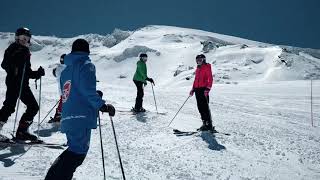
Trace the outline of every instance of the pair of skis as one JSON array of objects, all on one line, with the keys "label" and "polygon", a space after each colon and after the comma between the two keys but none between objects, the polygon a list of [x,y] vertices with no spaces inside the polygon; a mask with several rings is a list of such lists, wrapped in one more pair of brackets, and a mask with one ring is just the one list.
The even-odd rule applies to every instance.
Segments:
[{"label": "pair of skis", "polygon": [[155,113],[161,115],[165,115],[168,113],[164,112],[155,112],[147,110],[145,111],[137,112],[133,110],[133,107],[132,109],[128,110],[130,109],[119,109],[118,111],[118,109],[115,111],[122,113],[130,113],[134,115],[149,113]]},{"label": "pair of skis", "polygon": [[[202,132],[203,131],[182,131],[177,129],[173,129],[173,133],[177,136],[189,136],[198,134]],[[220,134],[228,136],[230,136],[230,134],[229,133],[225,133],[214,130],[215,131],[210,132],[212,131],[205,131],[213,134]]]},{"label": "pair of skis", "polygon": [[40,146],[57,149],[63,149],[68,145],[64,144],[50,143],[42,141],[43,140],[37,140],[33,141],[29,140],[23,141],[24,140],[19,140],[13,137],[14,138],[10,138],[3,135],[0,135],[0,147],[1,145],[4,146]]}]

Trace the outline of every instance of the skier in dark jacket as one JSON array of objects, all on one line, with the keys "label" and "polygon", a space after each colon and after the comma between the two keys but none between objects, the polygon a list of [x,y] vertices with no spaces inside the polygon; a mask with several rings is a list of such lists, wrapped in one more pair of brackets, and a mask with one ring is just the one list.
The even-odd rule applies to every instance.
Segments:
[{"label": "skier in dark jacket", "polygon": [[143,102],[144,90],[143,86],[146,86],[147,84],[146,80],[147,81],[151,82],[154,86],[154,82],[152,78],[148,78],[147,73],[147,68],[146,64],[147,60],[147,54],[143,53],[141,53],[139,57],[140,57],[139,61],[137,62],[137,66],[136,71],[134,75],[133,80],[137,88],[137,95],[135,105],[133,109],[131,109],[135,112],[143,112],[147,111],[142,107]]},{"label": "skier in dark jacket", "polygon": [[203,124],[198,130],[203,131],[215,131],[214,126],[213,128],[211,114],[209,107],[209,93],[213,83],[213,79],[212,75],[211,66],[209,63],[206,63],[206,59],[205,55],[201,54],[196,56],[197,68],[195,73],[195,77],[194,81],[193,86],[189,94],[191,95],[192,97],[195,92],[197,103],[198,109],[200,113]]},{"label": "skier in dark jacket", "polygon": [[34,116],[38,113],[39,107],[35,98],[29,86],[29,79],[38,79],[46,74],[44,70],[41,65],[37,71],[33,71],[31,68],[30,58],[31,54],[29,49],[30,45],[31,34],[29,29],[25,28],[18,28],[15,34],[15,42],[10,45],[6,50],[4,56],[1,66],[7,73],[5,83],[7,87],[6,96],[3,106],[0,110],[0,130],[7,121],[10,115],[15,112],[15,107],[21,91],[20,99],[27,107],[26,112],[22,115],[16,134],[16,138],[22,140],[37,140],[36,136],[29,133],[28,130],[29,126],[32,124]]},{"label": "skier in dark jacket", "polygon": [[45,180],[71,180],[77,167],[81,165],[84,160],[89,149],[91,130],[97,128],[97,118],[99,111],[108,112],[110,117],[115,115],[115,108],[110,104],[105,104],[105,101],[101,99],[102,93],[96,91],[96,74],[95,67],[91,62],[89,55],[89,45],[87,41],[83,39],[78,39],[73,42],[71,53],[65,56],[64,60],[66,67],[61,74],[60,80],[60,84],[62,92],[62,109],[61,132],[66,134],[68,147],[55,161],[50,168],[46,176]]}]

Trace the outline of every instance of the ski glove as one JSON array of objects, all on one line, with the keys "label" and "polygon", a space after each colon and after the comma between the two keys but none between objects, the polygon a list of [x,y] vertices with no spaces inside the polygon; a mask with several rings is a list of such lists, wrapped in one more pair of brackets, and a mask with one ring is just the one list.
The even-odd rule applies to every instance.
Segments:
[{"label": "ski glove", "polygon": [[191,89],[190,93],[189,91],[189,96],[193,96],[194,92],[194,89]]},{"label": "ski glove", "polygon": [[100,109],[101,112],[108,112],[110,117],[111,115],[113,117],[115,114],[115,109],[113,105],[109,104],[106,105],[105,103]]},{"label": "ski glove", "polygon": [[151,78],[146,78],[146,80],[153,84],[154,85],[155,85],[154,82],[155,81]]},{"label": "ski glove", "polygon": [[96,90],[97,94],[102,98],[103,96],[103,92],[99,90]]},{"label": "ski glove", "polygon": [[204,94],[207,98],[209,95],[210,89],[208,88],[206,88],[204,92]]},{"label": "ski glove", "polygon": [[37,71],[36,79],[40,79],[41,77],[45,75],[45,70],[40,66]]},{"label": "ski glove", "polygon": [[39,76],[44,76],[45,75],[45,71],[43,67],[41,65],[38,69],[38,71],[37,71]]}]

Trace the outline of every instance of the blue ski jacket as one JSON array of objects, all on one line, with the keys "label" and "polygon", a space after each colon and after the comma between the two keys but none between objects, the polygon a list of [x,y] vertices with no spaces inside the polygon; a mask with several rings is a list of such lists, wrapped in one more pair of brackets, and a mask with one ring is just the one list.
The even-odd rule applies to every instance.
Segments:
[{"label": "blue ski jacket", "polygon": [[97,114],[100,108],[105,102],[96,92],[96,73],[95,66],[92,64],[88,53],[84,52],[73,52],[65,56],[64,60],[66,67],[62,72],[60,78],[60,85],[62,93],[62,101],[63,103],[62,108],[61,131],[62,133],[72,132],[71,134],[77,131],[83,131],[87,129],[95,129],[97,126]]}]

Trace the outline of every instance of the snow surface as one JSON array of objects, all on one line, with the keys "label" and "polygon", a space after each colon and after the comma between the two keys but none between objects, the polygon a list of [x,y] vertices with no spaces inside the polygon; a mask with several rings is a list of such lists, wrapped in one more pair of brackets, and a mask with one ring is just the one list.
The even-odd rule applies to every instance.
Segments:
[{"label": "snow surface", "polygon": [[[57,83],[51,72],[58,62],[61,54],[70,52],[72,43],[77,37],[85,38],[90,42],[92,59],[97,68],[98,88],[103,91],[107,102],[112,104],[119,110],[126,110],[134,105],[136,90],[132,80],[139,52],[147,52],[149,57],[148,64],[148,75],[154,79],[156,84],[154,88],[159,112],[167,112],[163,116],[156,113],[151,85],[145,87],[144,107],[152,112],[141,115],[134,115],[124,112],[117,112],[113,118],[124,168],[127,179],[219,179],[223,180],[244,179],[315,179],[320,179],[320,67],[319,50],[274,45],[198,30],[166,26],[148,26],[132,32],[117,30],[112,34],[104,36],[92,34],[69,38],[33,36],[32,65],[34,69],[41,65],[47,70],[42,82],[41,118],[45,115],[58,100]],[[190,98],[171,125],[171,127],[166,127],[187,97],[193,81],[195,66],[195,56],[203,51],[202,41],[211,41],[217,47],[206,53],[207,62],[212,64],[215,81],[210,97],[210,106],[216,130],[232,134],[227,136],[218,133],[214,136],[204,133],[198,136],[177,137],[172,132],[172,127],[184,130],[194,130],[200,126],[201,122],[194,97]],[[0,146],[0,180],[26,180],[43,179],[48,169],[56,158],[63,150],[34,146]],[[74,179],[103,179],[101,155],[98,130],[93,130],[90,149],[84,162],[74,174]],[[101,117],[107,179],[121,179],[121,173],[109,117],[103,113]],[[47,142],[66,143],[65,135],[59,132],[59,127],[48,124],[46,119],[40,130],[40,137]],[[0,49],[1,59],[6,48],[13,39],[13,33],[0,33]],[[6,74],[1,68],[0,73],[0,102],[4,101],[6,88],[4,83]],[[14,113],[5,125],[1,133],[9,136],[13,129]],[[311,78],[313,85],[313,118],[315,127],[311,127]],[[30,131],[36,133],[38,117],[37,115]],[[35,89],[34,82],[29,83],[37,99],[39,91]],[[18,117],[22,115],[26,106],[22,105]],[[289,67],[280,61],[286,61]]]}]

